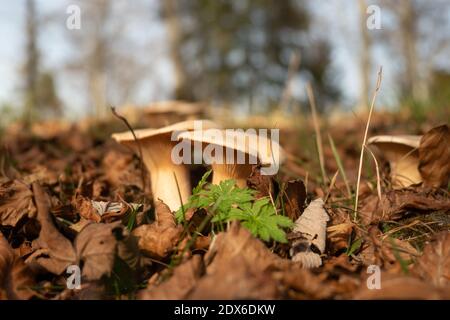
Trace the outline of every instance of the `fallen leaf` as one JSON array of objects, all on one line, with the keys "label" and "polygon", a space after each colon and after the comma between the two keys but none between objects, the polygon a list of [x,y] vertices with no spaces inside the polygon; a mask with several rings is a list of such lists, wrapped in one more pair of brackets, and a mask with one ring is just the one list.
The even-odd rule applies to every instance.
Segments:
[{"label": "fallen leaf", "polygon": [[156,204],[155,211],[156,221],[151,224],[142,225],[133,230],[132,234],[139,239],[138,241],[139,247],[144,253],[154,258],[161,259],[167,256],[175,247],[180,238],[182,227],[176,225],[174,216],[168,206],[159,200]]},{"label": "fallen leaf", "polygon": [[407,263],[416,258],[419,254],[415,248],[407,241],[390,237],[382,233],[377,226],[371,226],[368,230],[368,236],[365,242],[362,246],[358,255],[364,265],[370,265],[374,264],[385,267],[386,269],[393,270],[397,270],[401,271],[402,269],[407,267]]},{"label": "fallen leaf", "polygon": [[423,250],[423,254],[417,261],[414,267],[413,272],[418,275],[427,282],[431,282],[435,287],[445,287],[450,285],[450,232],[443,232],[437,236],[435,240],[427,244]]},{"label": "fallen leaf", "polygon": [[0,300],[4,299],[13,300],[21,299],[22,300],[27,300],[36,295],[31,289],[35,284],[33,277],[31,272],[25,264],[14,252],[0,231]]},{"label": "fallen leaf", "polygon": [[260,170],[260,166],[254,166],[251,175],[247,179],[247,185],[248,187],[257,191],[257,193],[255,196],[257,199],[265,197],[270,197],[270,196],[274,197],[274,190],[273,177],[268,175],[262,175]]},{"label": "fallen leaf", "polygon": [[296,220],[302,213],[304,209],[306,197],[306,189],[304,183],[299,179],[293,180],[287,182],[283,191],[283,195],[285,210],[286,215],[292,220]]},{"label": "fallen leaf", "polygon": [[382,195],[381,200],[379,199],[377,195],[372,195],[366,198],[360,210],[360,218],[365,225],[373,224],[377,224],[382,221],[396,220],[401,218],[408,212],[430,213],[434,211],[443,210],[445,211],[450,210],[450,198],[444,194],[438,191],[429,189],[424,190],[420,189],[404,189],[400,190],[391,190]]},{"label": "fallen leaf", "polygon": [[238,300],[243,299],[247,300],[252,299],[275,299],[281,297],[277,288],[278,281],[274,279],[269,271],[263,271],[255,270],[251,264],[240,256],[232,256],[226,261],[217,262],[213,272],[207,269],[207,273],[204,277],[200,278],[197,284],[187,298],[195,300]]},{"label": "fallen leaf", "polygon": [[309,269],[304,269],[299,266],[296,268],[291,268],[287,270],[279,271],[274,273],[274,278],[281,282],[283,286],[295,292],[294,298],[309,299],[326,299],[332,297],[333,293],[333,288],[328,285],[325,280],[327,276],[325,273],[317,275],[313,274]]},{"label": "fallen leaf", "polygon": [[82,276],[89,280],[98,280],[104,275],[109,276],[113,267],[117,249],[117,241],[114,235],[114,230],[121,232],[122,227],[120,222],[106,224],[100,223],[92,223],[86,226],[75,239],[75,249],[77,254],[78,260],[83,262]]},{"label": "fallen leaf", "polygon": [[27,217],[32,219],[36,214],[36,209],[33,203],[33,194],[28,185],[18,180],[12,180],[14,181],[9,181],[0,185],[0,225],[14,227],[23,219]]},{"label": "fallen leaf", "polygon": [[442,187],[446,188],[450,178],[450,130],[447,124],[442,126],[436,127],[425,133],[421,139],[419,149],[419,171],[423,179],[424,186],[437,188]]},{"label": "fallen leaf", "polygon": [[73,202],[74,206],[82,218],[92,221],[96,222],[100,222],[101,220],[101,215],[99,215],[97,211],[93,205],[92,204],[91,200],[84,196],[77,194]]},{"label": "fallen leaf", "polygon": [[81,217],[85,219],[90,220],[96,222],[111,222],[123,218],[130,209],[130,206],[136,210],[141,206],[138,204],[127,204],[123,202],[99,201],[95,201],[87,198],[80,195],[76,195],[74,202],[75,206]]},{"label": "fallen leaf", "polygon": [[293,230],[288,237],[292,242],[291,245],[290,254],[293,261],[301,263],[304,268],[312,268],[319,267],[322,263],[320,255],[324,253],[326,241],[326,227],[329,217],[324,207],[323,199],[319,198],[310,203],[301,216],[297,219]]},{"label": "fallen leaf", "polygon": [[263,242],[257,239],[247,230],[241,227],[238,222],[233,221],[226,232],[219,233],[213,241],[209,250],[205,256],[206,272],[204,276],[199,279],[198,283],[187,298],[190,299],[268,299],[281,298],[277,288],[278,282],[273,276],[273,272],[283,270],[291,266],[291,262],[281,258],[274,254],[265,246]]},{"label": "fallen leaf", "polygon": [[140,291],[137,298],[144,300],[176,300],[185,299],[197,283],[199,279],[204,272],[204,267],[201,255],[193,255],[193,257],[174,268],[172,277],[158,285],[151,285],[146,289]]},{"label": "fallen leaf", "polygon": [[391,276],[385,273],[381,273],[381,288],[377,290],[367,288],[366,280],[362,282],[362,287],[355,294],[353,298],[359,300],[367,300],[371,299],[382,300],[425,300],[448,299],[450,298],[450,290],[440,290],[431,285],[416,278],[403,276]]},{"label": "fallen leaf", "polygon": [[38,183],[33,183],[33,189],[37,210],[37,219],[41,226],[39,237],[33,242],[32,246],[34,251],[27,259],[27,263],[36,263],[48,271],[58,275],[63,273],[69,265],[73,264],[76,260],[76,254],[70,241],[61,234],[55,226],[50,211],[50,206],[48,197],[42,188]]},{"label": "fallen leaf", "polygon": [[327,228],[327,239],[330,243],[333,251],[338,252],[349,247],[349,240],[351,235],[353,231],[354,224],[350,222],[345,222],[335,225],[331,226]]}]

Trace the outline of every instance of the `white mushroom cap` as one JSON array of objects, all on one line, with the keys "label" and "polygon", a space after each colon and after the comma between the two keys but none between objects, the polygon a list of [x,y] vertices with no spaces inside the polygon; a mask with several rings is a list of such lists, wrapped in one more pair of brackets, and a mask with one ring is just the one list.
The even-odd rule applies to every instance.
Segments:
[{"label": "white mushroom cap", "polygon": [[[181,131],[192,130],[196,129],[196,124],[201,124],[202,128],[208,129],[212,128],[216,128],[221,127],[213,121],[207,120],[188,120],[180,122],[161,128],[155,129],[151,128],[145,129],[141,129],[133,130],[138,140],[144,139],[164,134],[168,134],[177,131]],[[130,130],[120,133],[116,133],[112,135],[112,138],[119,142],[134,142],[134,136]]]},{"label": "white mushroom cap", "polygon": [[[261,170],[266,170],[266,172],[276,166],[276,171],[270,174],[275,174],[280,164],[284,159],[284,153],[281,147],[276,141],[267,138],[262,135],[244,132],[240,130],[222,130],[215,129],[211,130],[184,132],[178,135],[179,140],[187,139],[196,142],[200,142],[204,145],[209,145],[204,148],[204,152],[209,151],[211,145],[215,152],[218,146],[222,154],[222,158],[216,154],[210,159],[206,161],[213,166],[213,183],[216,184],[227,179],[235,179],[238,187],[245,187],[247,178],[251,172],[253,164],[257,164],[259,160],[263,167]],[[236,156],[234,155],[236,150]]]},{"label": "white mushroom cap", "polygon": [[422,136],[418,135],[400,135],[396,136],[386,135],[378,135],[380,136],[375,136],[368,139],[367,144],[368,144],[390,143],[404,145],[408,146],[412,148],[418,148],[420,144],[420,141]]},{"label": "white mushroom cap", "polygon": [[382,135],[372,137],[368,140],[368,144],[373,146],[389,161],[391,172],[391,183],[394,188],[401,188],[422,182],[422,179],[418,167],[419,163],[418,154],[418,150],[422,136],[416,135],[402,135],[396,136]]},{"label": "white mushroom cap", "polygon": [[[177,210],[188,198],[191,193],[190,175],[188,167],[184,163],[176,164],[172,158],[172,151],[178,141],[172,137],[174,132],[181,132],[198,128],[213,128],[219,126],[213,122],[208,120],[194,120],[177,123],[160,129],[143,129],[134,131],[141,147],[143,160],[150,174],[151,180],[151,187],[154,200],[161,199],[173,211]],[[130,147],[138,154],[139,149],[131,131],[119,133],[111,135],[115,140]]]},{"label": "white mushroom cap", "polygon": [[184,132],[178,135],[179,140],[186,139],[193,141],[201,142],[205,144],[213,144],[241,152],[256,158],[260,161],[262,165],[268,165],[278,161],[282,163],[285,159],[285,155],[281,146],[275,141],[260,135],[233,130],[205,130],[202,132],[192,131],[188,132]]}]

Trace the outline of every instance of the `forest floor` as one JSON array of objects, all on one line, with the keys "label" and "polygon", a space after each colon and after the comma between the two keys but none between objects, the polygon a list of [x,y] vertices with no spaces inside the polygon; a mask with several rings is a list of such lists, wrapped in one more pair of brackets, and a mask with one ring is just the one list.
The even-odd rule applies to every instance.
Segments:
[{"label": "forest floor", "polygon": [[[202,209],[190,211],[185,223],[177,223],[171,211],[161,202],[154,204],[149,189],[149,174],[142,171],[139,158],[130,150],[110,138],[110,133],[128,130],[118,118],[96,125],[67,124],[55,122],[35,125],[30,131],[17,124],[2,132],[0,158],[0,298],[7,299],[362,299],[383,298],[450,299],[450,199],[448,185],[448,175],[450,164],[450,141],[448,127],[441,127],[439,136],[429,129],[442,123],[429,120],[419,123],[399,114],[382,113],[373,115],[368,137],[383,134],[425,134],[436,141],[428,153],[431,163],[439,163],[441,167],[423,171],[423,183],[399,189],[391,186],[388,163],[379,157],[376,166],[370,152],[365,152],[357,211],[354,207],[361,148],[367,116],[348,115],[340,120],[321,121],[324,174],[318,158],[314,127],[307,120],[295,127],[280,129],[280,142],[288,156],[279,173],[272,177],[259,175],[256,168],[247,184],[260,195],[282,200],[276,202],[277,210],[295,222],[314,199],[322,198],[329,220],[326,226],[326,247],[322,250],[312,246],[305,248],[321,257],[322,266],[307,268],[291,257],[299,236],[286,229],[288,242],[264,241],[253,236],[242,223],[230,222],[218,229],[208,219],[212,212]],[[79,266],[82,275],[79,289],[73,290],[67,286],[74,272],[70,265]],[[206,169],[200,168],[192,174],[194,187]],[[436,178],[433,172],[445,172]],[[147,189],[143,188],[143,173]]]}]

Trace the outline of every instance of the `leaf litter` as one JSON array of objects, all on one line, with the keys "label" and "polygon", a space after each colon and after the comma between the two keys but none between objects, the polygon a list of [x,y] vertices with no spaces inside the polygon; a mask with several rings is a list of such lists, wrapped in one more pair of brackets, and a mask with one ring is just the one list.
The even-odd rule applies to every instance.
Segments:
[{"label": "leaf litter", "polygon": [[[321,182],[318,164],[301,149],[288,130],[281,139],[287,150],[301,159],[301,164],[290,156],[283,171],[276,176],[263,176],[255,165],[244,189],[236,188],[231,181],[217,186],[209,184],[207,175],[194,189],[189,204],[174,213],[161,200],[152,205],[150,194],[143,192],[141,165],[137,156],[131,151],[107,138],[104,130],[62,126],[50,134],[36,128],[33,134],[20,131],[4,136],[2,151],[2,167],[0,181],[0,299],[7,299],[344,299],[449,299],[450,201],[447,185],[450,171],[448,126],[441,126],[423,133],[419,148],[419,171],[424,183],[394,190],[389,183],[389,168],[380,157],[381,180],[376,182],[376,174],[363,174],[360,189],[359,219],[354,221],[352,211],[358,150],[357,139],[347,139],[360,133],[359,126],[346,126],[345,130],[330,129],[333,145],[324,145],[324,169],[328,172],[340,172],[328,187]],[[83,283],[80,290],[66,289],[67,269],[68,265],[79,265]],[[374,264],[381,267],[382,290],[367,289],[367,267]],[[370,134],[386,130],[382,122],[375,119]],[[109,125],[111,132],[118,131],[116,122]],[[377,182],[381,186],[381,198],[377,190]]]}]

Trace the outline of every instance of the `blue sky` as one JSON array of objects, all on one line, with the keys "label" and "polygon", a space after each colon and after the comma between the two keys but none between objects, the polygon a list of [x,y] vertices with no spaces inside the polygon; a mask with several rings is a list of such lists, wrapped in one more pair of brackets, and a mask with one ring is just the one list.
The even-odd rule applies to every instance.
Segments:
[{"label": "blue sky", "polygon": [[[334,0],[326,2],[313,1],[309,3],[316,17],[314,29],[317,34],[327,34],[330,38],[333,48],[330,74],[334,75],[334,79],[344,94],[344,103],[351,104],[356,100],[359,91],[358,56],[358,37],[357,28],[359,24],[356,7],[345,0]],[[65,11],[71,1],[59,0],[37,0],[37,6],[40,15],[45,17],[51,14],[55,20],[50,26],[45,26],[39,40],[42,62],[45,68],[57,70],[57,83],[60,94],[71,116],[76,117],[86,113],[87,102],[81,93],[84,89],[80,84],[80,79],[69,77],[64,68],[76,48],[71,47],[66,35],[63,31],[67,15]],[[0,34],[3,44],[0,48],[0,104],[15,101],[20,98],[19,91],[21,85],[19,72],[24,60],[23,50],[25,45],[24,31],[25,0],[16,0],[0,7]],[[163,24],[157,19],[152,18],[150,13],[149,24],[143,29],[130,23],[130,32],[137,37],[158,44],[158,51],[150,50],[144,54],[152,55],[150,59],[152,63],[149,67],[149,76],[145,78],[135,95],[137,101],[129,101],[136,103],[145,103],[149,101],[170,98],[173,81],[171,74],[171,64],[167,56],[164,45],[165,29]],[[382,64],[384,68],[383,90],[380,101],[390,102],[394,98],[395,85],[393,78],[393,72],[396,66],[394,61],[382,50],[375,48],[374,59],[374,68]],[[295,96],[303,96],[304,89],[300,83],[294,88],[296,92]],[[150,7],[156,5],[156,0],[150,0]],[[376,69],[373,73],[374,81],[376,76]],[[125,103],[124,100],[116,103]]]}]

